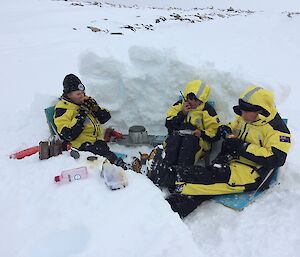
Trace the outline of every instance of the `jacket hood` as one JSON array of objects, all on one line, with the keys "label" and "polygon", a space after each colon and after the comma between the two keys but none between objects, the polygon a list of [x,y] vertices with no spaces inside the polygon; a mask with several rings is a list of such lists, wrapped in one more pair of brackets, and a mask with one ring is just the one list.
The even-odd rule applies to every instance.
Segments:
[{"label": "jacket hood", "polygon": [[206,103],[208,100],[210,93],[210,86],[208,85],[204,82],[200,80],[196,80],[189,82],[186,86],[184,92],[184,97],[187,98],[187,95],[190,93],[194,93],[198,99],[204,103]]},{"label": "jacket hood", "polygon": [[269,90],[267,90],[261,87],[255,86],[249,86],[240,97],[239,100],[239,105],[233,107],[234,112],[239,115],[241,115],[241,110],[250,111],[261,111],[261,112],[260,116],[264,116],[268,120],[272,117],[277,113],[276,107],[274,101],[274,93]]}]

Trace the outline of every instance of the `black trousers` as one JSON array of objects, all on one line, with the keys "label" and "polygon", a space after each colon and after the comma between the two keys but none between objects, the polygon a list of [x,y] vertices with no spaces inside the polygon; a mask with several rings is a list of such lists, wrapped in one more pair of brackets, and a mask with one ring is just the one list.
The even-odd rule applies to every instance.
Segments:
[{"label": "black trousers", "polygon": [[166,199],[169,203],[173,211],[178,213],[182,219],[185,217],[198,207],[201,203],[212,198],[214,196],[206,195],[200,195],[196,196],[186,195],[182,195],[180,192],[181,185],[175,186],[175,182],[196,183],[207,185],[218,183],[226,183],[229,181],[231,173],[229,167],[223,167],[217,168],[212,166],[204,167],[192,165],[188,166],[177,165],[163,169],[161,169],[158,173],[159,186],[165,186],[171,189],[173,193]]},{"label": "black trousers", "polygon": [[106,142],[101,140],[99,140],[93,143],[87,142],[86,142],[81,145],[78,150],[83,151],[88,151],[93,153],[97,155],[100,155],[107,158],[111,163],[115,163],[118,158],[117,157],[109,148]]},{"label": "black trousers", "polygon": [[212,198],[214,196],[190,196],[173,193],[174,194],[169,195],[166,199],[170,205],[173,211],[178,213],[181,218],[183,218],[190,214],[193,211],[203,202]]},{"label": "black trousers", "polygon": [[152,176],[148,177],[153,181],[153,183],[162,187],[169,187],[175,185],[175,182],[193,183],[200,184],[208,185],[218,183],[226,183],[229,181],[231,173],[229,166],[217,168],[212,166],[205,167],[194,165],[187,166],[179,165],[168,166],[166,165],[161,165],[154,171]]},{"label": "black trousers", "polygon": [[167,145],[166,146],[166,155],[164,159],[164,161],[167,165],[171,166],[172,165],[193,165],[195,161],[195,156],[197,152],[198,152],[200,148],[199,143],[199,138],[193,135],[180,135],[177,134],[173,135],[169,135],[167,139],[166,140]]}]

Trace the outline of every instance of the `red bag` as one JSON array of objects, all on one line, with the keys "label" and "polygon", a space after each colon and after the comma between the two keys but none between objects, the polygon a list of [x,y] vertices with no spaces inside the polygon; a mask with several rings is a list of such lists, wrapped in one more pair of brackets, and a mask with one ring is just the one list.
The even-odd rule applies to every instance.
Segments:
[{"label": "red bag", "polygon": [[12,154],[8,157],[10,158],[15,159],[21,159],[27,156],[30,156],[38,152],[39,152],[39,146],[36,146],[29,148]]},{"label": "red bag", "polygon": [[[27,156],[30,156],[34,154],[39,152],[39,146],[33,146],[35,147],[31,147],[20,151],[9,155],[9,158],[14,159],[22,159]],[[71,146],[70,144],[67,144],[67,150],[70,150]]]},{"label": "red bag", "polygon": [[113,130],[111,134],[111,135],[117,139],[123,139],[123,134],[120,132],[116,132],[118,131]]}]

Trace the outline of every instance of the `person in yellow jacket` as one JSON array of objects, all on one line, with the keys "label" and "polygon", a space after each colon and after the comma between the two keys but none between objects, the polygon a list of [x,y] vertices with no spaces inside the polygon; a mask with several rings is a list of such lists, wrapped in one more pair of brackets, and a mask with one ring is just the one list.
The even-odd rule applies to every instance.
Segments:
[{"label": "person in yellow jacket", "polygon": [[183,95],[183,99],[175,103],[167,112],[167,116],[165,125],[168,130],[168,136],[166,140],[166,156],[164,160],[168,165],[191,165],[210,151],[212,142],[217,140],[217,131],[219,126],[221,125],[215,109],[207,102],[210,94],[210,86],[199,80],[195,80],[188,83],[185,88]]},{"label": "person in yellow jacket", "polygon": [[55,107],[54,122],[61,137],[72,145],[71,146],[81,151],[87,151],[106,157],[111,163],[115,163],[117,165],[123,166],[126,164],[112,152],[107,144],[104,140],[105,129],[101,126],[104,124],[111,118],[109,111],[100,107],[94,99],[85,95],[85,87],[77,76],[73,74],[67,74],[63,81],[63,94]]},{"label": "person in yellow jacket", "polygon": [[257,86],[251,86],[239,97],[239,104],[232,108],[237,115],[236,119],[227,126],[224,125],[220,127],[226,135],[222,145],[221,151],[211,165],[205,167],[189,165],[189,166],[180,165],[166,166],[159,154],[155,156],[148,176],[156,185],[160,186],[175,187],[175,193],[171,194],[167,199],[174,211],[179,213],[180,217],[184,217],[194,210],[200,203],[216,195],[238,193],[259,189],[264,189],[268,188],[274,169],[284,165],[291,145],[291,135],[289,130],[277,111],[274,102],[274,96],[272,92]]}]

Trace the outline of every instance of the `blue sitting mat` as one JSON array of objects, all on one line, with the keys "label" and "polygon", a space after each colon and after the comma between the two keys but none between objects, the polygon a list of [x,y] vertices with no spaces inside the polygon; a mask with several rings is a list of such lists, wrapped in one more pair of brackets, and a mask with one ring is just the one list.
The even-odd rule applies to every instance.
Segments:
[{"label": "blue sitting mat", "polygon": [[114,154],[119,158],[123,159],[127,157],[127,154],[113,151]]},{"label": "blue sitting mat", "polygon": [[[228,207],[237,211],[241,211],[246,207],[252,203],[258,198],[264,194],[267,190],[259,190],[257,191],[252,191],[240,193],[223,195],[216,196],[212,199],[216,202],[222,204],[227,207]],[[281,168],[275,168],[272,179],[270,183],[270,187],[274,186],[274,185],[278,184],[277,179],[278,181],[278,176],[280,169]],[[288,119],[284,118],[283,118],[283,120],[287,125]]]},{"label": "blue sitting mat", "polygon": [[[47,121],[51,135],[52,136],[58,136],[60,139],[59,132],[58,134],[57,129],[54,123],[54,120],[55,106],[51,106],[45,109],[44,109]],[[127,155],[123,153],[118,152],[114,152],[118,158],[122,158],[123,159],[127,157]]]}]

